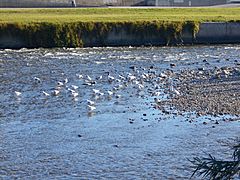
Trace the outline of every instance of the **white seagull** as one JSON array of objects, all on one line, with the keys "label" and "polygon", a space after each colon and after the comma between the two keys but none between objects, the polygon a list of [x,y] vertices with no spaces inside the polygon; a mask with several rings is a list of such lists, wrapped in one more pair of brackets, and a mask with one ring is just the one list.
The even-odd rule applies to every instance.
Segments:
[{"label": "white seagull", "polygon": [[156,98],[154,98],[155,103],[159,104],[160,103],[161,103],[160,99]]},{"label": "white seagull", "polygon": [[79,88],[79,87],[75,85],[71,85],[71,87],[75,90]]},{"label": "white seagull", "polygon": [[124,76],[120,75],[119,74],[119,78],[122,80],[126,79],[125,78]]},{"label": "white seagull", "polygon": [[87,74],[87,79],[88,81],[92,81],[92,78],[88,75]]},{"label": "white seagull", "polygon": [[96,107],[89,105],[88,104],[88,109],[91,111],[96,110]]},{"label": "white seagull", "polygon": [[75,91],[75,90],[68,88],[67,90],[70,92],[71,96],[76,97],[79,95],[78,92]]},{"label": "white seagull", "polygon": [[162,73],[160,73],[160,77],[163,78],[167,78],[168,76],[166,74]]},{"label": "white seagull", "polygon": [[34,77],[34,81],[37,83],[41,83],[41,82],[40,78],[36,77]]},{"label": "white seagull", "polygon": [[107,91],[108,95],[111,96],[113,95],[113,92],[111,91]]},{"label": "white seagull", "polygon": [[50,96],[50,94],[44,91],[42,91],[43,95],[48,96]]},{"label": "white seagull", "polygon": [[66,84],[68,83],[68,79],[66,77],[64,80],[65,85]]},{"label": "white seagull", "polygon": [[63,82],[59,81],[58,81],[57,85],[59,86],[63,86],[65,84]]},{"label": "white seagull", "polygon": [[76,76],[80,79],[84,78],[83,77],[83,75],[81,74],[76,74]]},{"label": "white seagull", "polygon": [[173,88],[173,93],[179,96],[180,94],[180,92],[178,90],[174,89]]},{"label": "white seagull", "polygon": [[140,84],[138,84],[138,89],[140,90],[144,89],[144,85]]},{"label": "white seagull", "polygon": [[96,80],[102,80],[103,76],[102,75],[98,77],[97,76]]},{"label": "white seagull", "polygon": [[129,75],[128,77],[128,81],[132,81],[136,79],[136,77],[132,75]]},{"label": "white seagull", "polygon": [[116,95],[116,98],[119,98],[117,99],[121,98],[121,95],[117,94],[119,95]]},{"label": "white seagull", "polygon": [[59,90],[55,90],[51,93],[55,96],[57,96],[61,93],[60,92]]},{"label": "white seagull", "polygon": [[19,96],[23,93],[16,91],[14,92],[16,96]]},{"label": "white seagull", "polygon": [[92,106],[95,105],[95,102],[90,100],[87,100],[88,105]]},{"label": "white seagull", "polygon": [[78,92],[72,91],[71,94],[74,98],[78,96],[79,95]]},{"label": "white seagull", "polygon": [[108,80],[110,83],[114,81],[116,79],[112,76],[108,75]]},{"label": "white seagull", "polygon": [[99,94],[100,92],[100,90],[94,89],[92,89],[93,93],[95,94]]}]

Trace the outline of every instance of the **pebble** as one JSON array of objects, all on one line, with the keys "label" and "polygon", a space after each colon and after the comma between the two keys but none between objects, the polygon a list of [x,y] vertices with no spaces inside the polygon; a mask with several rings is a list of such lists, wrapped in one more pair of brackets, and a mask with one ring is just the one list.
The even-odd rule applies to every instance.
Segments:
[{"label": "pebble", "polygon": [[[238,76],[240,75],[238,67],[222,66],[206,70],[202,67],[197,68],[200,71],[192,70],[182,70],[181,73],[176,74],[174,78],[177,83],[176,88],[180,90],[182,94],[182,97],[170,97],[172,102],[163,102],[159,105],[158,109],[163,109],[162,112],[167,115],[169,110],[163,110],[167,106],[171,106],[183,112],[186,111],[188,112],[195,111],[198,117],[202,116],[209,115],[216,117],[228,114],[237,116],[240,112],[238,107],[239,101],[239,92],[236,92],[236,89],[240,89]],[[222,75],[223,73],[231,75],[231,78],[224,78]],[[167,89],[165,93],[168,93]],[[172,110],[169,111],[172,113]],[[198,72],[201,71],[201,73]]]}]

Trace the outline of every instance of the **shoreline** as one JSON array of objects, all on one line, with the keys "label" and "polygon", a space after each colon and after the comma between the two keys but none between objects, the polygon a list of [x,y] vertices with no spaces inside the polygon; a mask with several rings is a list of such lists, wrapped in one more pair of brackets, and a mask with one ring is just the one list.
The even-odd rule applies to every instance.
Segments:
[{"label": "shoreline", "polygon": [[227,44],[240,43],[240,22],[209,22],[201,23],[192,21],[178,22],[171,22],[153,21],[147,22],[144,21],[140,22],[87,22],[65,23],[46,23],[42,22],[38,23],[19,24],[15,23],[11,24],[0,24],[0,49],[36,48],[75,47],[94,47],[117,46],[148,46],[189,45],[206,44]]}]

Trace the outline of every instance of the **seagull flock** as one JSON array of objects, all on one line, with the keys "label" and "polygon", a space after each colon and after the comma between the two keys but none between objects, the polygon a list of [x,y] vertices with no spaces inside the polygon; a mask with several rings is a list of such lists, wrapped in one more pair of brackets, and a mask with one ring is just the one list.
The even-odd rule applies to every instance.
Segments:
[{"label": "seagull flock", "polygon": [[[156,104],[159,104],[166,91],[172,96],[180,96],[181,94],[174,86],[173,81],[173,77],[174,73],[170,70],[166,70],[160,73],[157,73],[157,70],[152,67],[146,68],[138,68],[134,67],[130,67],[130,72],[122,73],[113,75],[109,72],[104,72],[103,74],[96,77],[85,74],[78,73],[75,77],[76,77],[75,84],[71,83],[68,78],[56,82],[54,88],[50,90],[41,91],[41,96],[45,98],[58,97],[65,93],[68,96],[74,99],[81,98],[81,93],[89,89],[90,91],[90,98],[85,100],[84,101],[89,112],[95,112],[97,103],[96,100],[102,98],[110,99],[114,98],[119,99],[125,95],[122,91],[124,90],[134,92],[136,96],[143,97],[147,94],[147,95],[151,96]],[[33,83],[36,84],[41,85],[43,81],[41,77],[33,77]],[[15,91],[14,92],[15,97],[21,97],[25,92]]]}]

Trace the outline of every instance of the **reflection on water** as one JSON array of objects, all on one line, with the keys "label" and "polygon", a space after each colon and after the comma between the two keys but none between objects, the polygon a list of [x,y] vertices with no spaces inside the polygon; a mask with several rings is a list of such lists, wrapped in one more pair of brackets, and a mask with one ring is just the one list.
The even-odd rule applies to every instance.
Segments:
[{"label": "reflection on water", "polygon": [[[0,139],[1,143],[0,150],[0,179],[18,178],[37,179],[55,178],[66,179],[84,179],[117,178],[126,179],[179,178],[186,179],[192,174],[187,159],[197,155],[218,151],[219,156],[226,152],[218,141],[239,135],[239,122],[222,122],[215,128],[203,125],[200,117],[197,123],[190,124],[185,121],[185,117],[172,114],[165,114],[153,108],[154,102],[154,97],[168,98],[164,91],[169,86],[169,82],[159,75],[173,70],[177,71],[188,68],[211,68],[215,66],[232,66],[239,62],[239,46],[197,46],[193,47],[141,48],[99,48],[77,49],[40,49],[0,50]],[[193,112],[188,118],[197,119]],[[174,68],[169,67],[171,63],[177,64]],[[14,91],[21,92],[18,96]],[[207,117],[201,117],[206,121]]]}]

